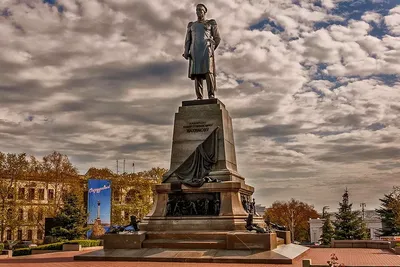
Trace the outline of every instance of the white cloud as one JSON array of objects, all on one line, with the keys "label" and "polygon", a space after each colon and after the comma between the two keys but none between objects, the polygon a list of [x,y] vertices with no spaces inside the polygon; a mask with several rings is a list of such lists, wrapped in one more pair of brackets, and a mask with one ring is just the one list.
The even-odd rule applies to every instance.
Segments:
[{"label": "white cloud", "polygon": [[382,15],[376,12],[370,11],[366,11],[361,18],[363,20],[367,22],[373,22],[377,24],[381,24],[380,23],[382,19]]},{"label": "white cloud", "polygon": [[[331,14],[341,0],[324,0],[318,5],[313,1],[269,0],[241,1],[220,0],[205,2],[209,10],[207,17],[217,19],[223,41],[217,51],[217,95],[226,105],[233,118],[239,169],[250,185],[255,185],[259,203],[268,204],[275,200],[294,196],[319,205],[325,200],[337,202],[332,193],[321,195],[321,191],[340,193],[350,176],[366,192],[358,192],[360,200],[363,194],[377,196],[389,189],[400,168],[395,157],[399,151],[400,84],[397,78],[400,73],[400,42],[397,29],[398,7],[392,9],[385,18],[377,11],[366,11],[359,21]],[[194,98],[193,82],[186,77],[187,63],[181,56],[187,23],[195,18],[194,1],[90,0],[58,0],[64,9],[63,13],[39,0],[1,1],[0,10],[8,8],[10,15],[0,17],[1,44],[0,61],[0,145],[4,152],[26,152],[41,156],[55,149],[67,154],[83,173],[91,166],[114,168],[115,158],[133,159],[140,170],[156,166],[169,167],[173,117],[181,101]],[[378,23],[383,20],[391,32],[382,38],[371,36],[371,22]],[[249,30],[253,24],[272,22],[283,28],[283,32],[261,29]],[[370,185],[378,179],[381,183],[376,189]],[[278,188],[279,196],[270,186]]]},{"label": "white cloud", "polygon": [[389,11],[389,15],[388,15],[384,17],[385,23],[393,35],[400,35],[400,5],[399,5]]}]

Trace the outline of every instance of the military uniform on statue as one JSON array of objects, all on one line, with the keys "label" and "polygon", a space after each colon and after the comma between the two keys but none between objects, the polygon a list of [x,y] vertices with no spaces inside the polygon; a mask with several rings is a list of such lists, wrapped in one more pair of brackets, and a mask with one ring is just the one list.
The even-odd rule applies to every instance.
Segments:
[{"label": "military uniform on statue", "polygon": [[187,28],[183,58],[189,60],[189,67],[188,74],[189,78],[195,81],[195,88],[197,99],[203,99],[203,80],[206,80],[208,95],[209,99],[215,98],[216,87],[215,66],[215,61],[214,52],[221,41],[216,21],[214,19],[206,20],[204,15],[208,12],[206,6],[202,4],[198,4],[196,7],[196,13],[198,17],[198,20],[193,22],[189,22]]}]

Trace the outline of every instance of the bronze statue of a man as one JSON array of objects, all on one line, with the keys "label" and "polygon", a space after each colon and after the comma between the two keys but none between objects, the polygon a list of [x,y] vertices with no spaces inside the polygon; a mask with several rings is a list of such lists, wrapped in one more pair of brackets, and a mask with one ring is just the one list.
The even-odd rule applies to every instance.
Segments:
[{"label": "bronze statue of a man", "polygon": [[214,19],[206,20],[205,15],[207,12],[207,7],[203,4],[198,4],[196,7],[196,13],[199,20],[188,23],[185,42],[185,50],[183,56],[185,59],[189,60],[189,69],[188,74],[189,78],[195,81],[195,88],[197,99],[203,99],[203,80],[206,79],[208,94],[208,99],[215,98],[216,85],[214,51],[218,46],[221,41],[216,21]]}]

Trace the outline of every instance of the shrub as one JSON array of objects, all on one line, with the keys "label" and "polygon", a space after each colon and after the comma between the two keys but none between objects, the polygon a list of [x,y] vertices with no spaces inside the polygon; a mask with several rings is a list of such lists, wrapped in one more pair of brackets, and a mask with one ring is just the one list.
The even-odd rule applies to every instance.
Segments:
[{"label": "shrub", "polygon": [[4,248],[4,244],[2,243],[0,243],[0,254],[2,252]]},{"label": "shrub", "polygon": [[62,250],[62,248],[63,242],[57,242],[59,243],[54,243],[45,245],[41,245],[36,247],[33,247],[32,250]]},{"label": "shrub", "polygon": [[396,247],[400,247],[400,243],[396,243]]},{"label": "shrub", "polygon": [[20,249],[15,249],[13,252],[13,256],[17,256],[30,255],[31,253],[31,249],[29,248],[18,248]]},{"label": "shrub", "polygon": [[100,246],[101,242],[101,240],[71,240],[64,243],[73,244],[79,244],[83,247],[87,247]]}]

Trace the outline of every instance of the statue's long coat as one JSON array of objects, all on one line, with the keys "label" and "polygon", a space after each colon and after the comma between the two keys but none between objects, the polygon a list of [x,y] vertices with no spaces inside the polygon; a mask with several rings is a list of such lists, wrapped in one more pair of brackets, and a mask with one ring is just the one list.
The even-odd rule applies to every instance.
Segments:
[{"label": "statue's long coat", "polygon": [[220,37],[216,21],[212,19],[210,20],[190,22],[187,27],[187,30],[185,44],[185,53],[190,55],[189,62],[189,66],[188,77],[194,80],[194,75],[202,75],[215,72],[215,66],[214,51],[220,43]]}]

